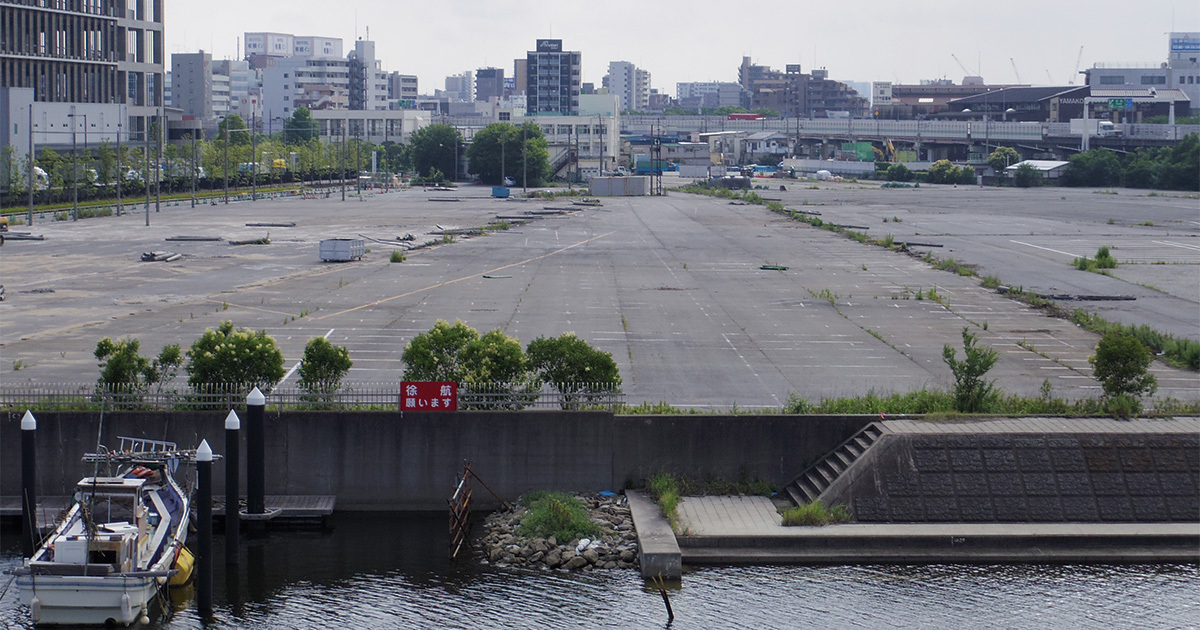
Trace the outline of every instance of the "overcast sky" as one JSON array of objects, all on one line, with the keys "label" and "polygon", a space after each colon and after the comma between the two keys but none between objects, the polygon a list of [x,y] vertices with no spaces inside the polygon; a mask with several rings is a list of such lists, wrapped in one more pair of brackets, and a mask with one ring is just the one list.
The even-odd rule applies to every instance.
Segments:
[{"label": "overcast sky", "polygon": [[563,39],[564,49],[582,51],[583,81],[599,85],[610,61],[625,59],[651,72],[652,86],[674,97],[676,81],[736,81],[741,57],[782,70],[785,64],[799,62],[805,72],[824,66],[836,80],[912,82],[945,77],[960,82],[964,73],[951,55],[992,83],[1017,82],[1013,63],[1023,83],[1063,85],[1071,79],[1082,46],[1081,70],[1097,62],[1160,63],[1166,60],[1168,31],[1200,31],[1200,1],[1142,0],[1135,2],[1053,2],[1026,0],[987,2],[876,0],[853,2],[794,2],[615,0],[592,2],[557,0],[397,2],[393,0],[291,0],[285,3],[256,0],[167,0],[164,12],[167,53],[209,51],[215,59],[242,58],[238,43],[244,32],[274,32],[342,38],[345,53],[369,30],[384,70],[418,75],[422,95],[444,87],[444,76],[494,65],[512,75],[513,59],[523,58],[539,38]]}]

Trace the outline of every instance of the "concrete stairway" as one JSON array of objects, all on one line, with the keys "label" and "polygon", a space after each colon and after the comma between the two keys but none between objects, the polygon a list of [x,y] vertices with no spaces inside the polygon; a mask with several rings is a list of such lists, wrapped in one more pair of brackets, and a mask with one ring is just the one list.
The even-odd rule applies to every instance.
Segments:
[{"label": "concrete stairway", "polygon": [[798,505],[810,503],[816,500],[833,481],[865,453],[879,438],[883,432],[877,423],[872,423],[818,461],[785,487],[788,496]]}]

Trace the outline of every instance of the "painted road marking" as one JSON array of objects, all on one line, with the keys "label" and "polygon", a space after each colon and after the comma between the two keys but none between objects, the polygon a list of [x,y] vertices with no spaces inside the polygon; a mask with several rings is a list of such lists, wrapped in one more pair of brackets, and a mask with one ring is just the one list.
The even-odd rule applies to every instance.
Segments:
[{"label": "painted road marking", "polygon": [[1010,242],[1035,248],[1060,254],[1074,258],[1078,257],[1078,255],[1050,248],[1035,245],[1028,243],[1023,242],[1010,239]]}]

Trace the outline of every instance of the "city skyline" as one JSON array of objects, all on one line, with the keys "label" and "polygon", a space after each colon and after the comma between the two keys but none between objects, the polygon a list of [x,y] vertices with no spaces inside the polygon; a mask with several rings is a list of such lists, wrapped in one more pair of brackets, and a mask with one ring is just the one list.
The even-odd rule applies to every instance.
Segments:
[{"label": "city skyline", "polygon": [[[542,38],[562,39],[565,49],[582,51],[583,81],[599,86],[610,61],[625,60],[651,72],[653,88],[674,96],[676,82],[737,80],[737,67],[743,56],[782,70],[785,64],[800,63],[805,71],[823,67],[837,80],[908,83],[945,78],[959,83],[965,73],[952,54],[973,74],[979,73],[990,83],[1030,83],[1034,85],[1083,83],[1074,72],[1098,63],[1161,63],[1167,58],[1167,32],[1200,31],[1200,7],[1193,2],[1150,0],[1138,4],[1137,19],[1128,20],[1129,6],[1111,2],[1086,9],[1021,1],[1004,5],[905,5],[880,2],[867,17],[862,10],[838,15],[826,6],[806,8],[741,6],[705,0],[686,7],[639,4],[622,0],[607,3],[601,12],[570,3],[526,2],[518,13],[504,7],[448,0],[427,16],[380,0],[352,0],[334,15],[312,0],[295,0],[284,13],[264,4],[215,0],[204,3],[171,3],[164,8],[166,53],[209,51],[215,59],[241,59],[244,33],[265,31],[342,38],[349,50],[358,37],[373,39],[384,70],[418,75],[423,95],[441,88],[444,77],[488,66],[508,69]],[[731,12],[745,19],[729,20]],[[979,44],[986,37],[990,50]]]}]

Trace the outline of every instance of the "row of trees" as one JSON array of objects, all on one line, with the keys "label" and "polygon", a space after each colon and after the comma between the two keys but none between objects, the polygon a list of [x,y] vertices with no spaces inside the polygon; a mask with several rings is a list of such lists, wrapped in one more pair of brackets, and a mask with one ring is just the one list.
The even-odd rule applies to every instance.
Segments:
[{"label": "row of trees", "polygon": [[[970,166],[958,166],[947,160],[940,160],[933,163],[927,171],[921,172],[914,172],[902,163],[878,163],[877,177],[882,177],[890,181],[907,182],[916,180],[922,182],[945,184],[973,184],[977,182],[975,169]],[[888,165],[884,168],[879,168],[885,164]]]},{"label": "row of trees", "polygon": [[439,319],[429,331],[418,335],[406,345],[402,357],[405,365],[404,380],[419,381],[451,381],[470,384],[501,384],[514,393],[537,390],[542,382],[552,384],[566,398],[585,396],[593,390],[602,391],[619,386],[621,382],[618,368],[611,354],[593,347],[571,332],[552,338],[538,337],[523,350],[519,341],[498,329],[483,334],[459,320],[452,324]]},{"label": "row of trees", "polygon": [[[132,338],[115,341],[107,337],[99,341],[94,351],[100,370],[98,385],[107,390],[135,396],[160,391],[176,378],[181,368],[188,373],[188,384],[195,387],[216,384],[254,385],[266,390],[272,387],[285,375],[283,356],[274,339],[262,331],[235,328],[231,321],[224,321],[215,329],[208,329],[184,352],[178,344],[168,345],[153,359],[140,355],[140,342]],[[307,342],[299,370],[301,388],[314,395],[326,395],[337,390],[352,364],[347,349],[332,344],[321,336]]]},{"label": "row of trees", "polygon": [[[515,391],[536,391],[543,381],[554,385],[565,397],[585,397],[593,391],[609,391],[622,383],[613,355],[595,348],[570,332],[554,338],[538,337],[523,350],[519,341],[497,329],[482,335],[461,321],[451,324],[439,319],[429,331],[418,335],[406,345],[402,357],[405,364],[403,379],[417,381],[451,381],[469,384],[501,384]],[[104,390],[135,396],[159,392],[185,370],[189,386],[202,387],[216,384],[257,386],[268,391],[285,375],[283,356],[274,339],[264,332],[235,327],[231,321],[224,321],[215,329],[208,329],[185,351],[178,345],[166,345],[154,359],[140,355],[140,342],[132,338],[122,340],[100,339],[94,351],[100,370],[99,384]],[[318,336],[308,341],[299,367],[300,387],[317,398],[337,392],[352,364],[348,350]]]},{"label": "row of trees", "polygon": [[[144,142],[113,144],[105,141],[78,149],[74,160],[46,146],[37,151],[36,166],[46,173],[46,180],[35,188],[40,204],[67,200],[76,188],[81,200],[115,197],[118,183],[127,197],[145,191],[146,150],[150,150],[150,181],[159,183],[165,192],[183,192],[195,185],[200,189],[224,188],[226,172],[231,186],[249,186],[256,180],[260,184],[351,178],[371,164],[373,153],[380,171],[395,173],[415,172],[418,176],[440,182],[450,178],[461,179],[465,172],[456,166],[463,137],[454,126],[437,124],[415,131],[407,145],[389,141],[377,145],[354,137],[327,143],[320,142],[318,125],[305,108],[299,108],[277,133],[252,132],[241,117],[233,113],[220,122],[214,140],[186,137],[180,143],[163,145],[161,167],[156,169],[157,147],[146,147]],[[509,175],[521,185],[540,186],[551,177],[547,142],[539,126],[529,122],[519,127],[510,123],[492,124],[477,133],[466,151],[469,171],[488,184],[499,184]],[[18,156],[12,146],[6,146],[0,154],[0,179],[9,194],[3,205],[20,206],[28,195],[28,156]],[[278,166],[275,160],[285,160],[285,166]]]},{"label": "row of trees", "polygon": [[1172,147],[1149,148],[1143,147],[1122,156],[1106,148],[1098,148],[1072,156],[1062,178],[1063,185],[1097,187],[1118,186],[1141,188],[1200,191],[1200,134],[1190,134]]}]

